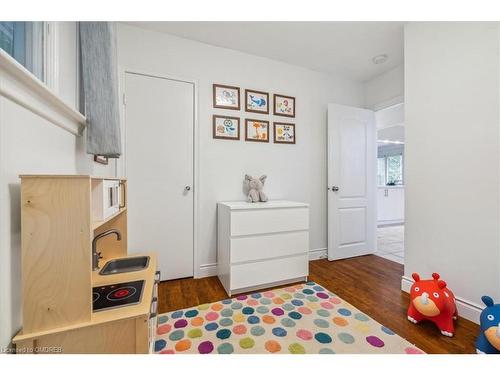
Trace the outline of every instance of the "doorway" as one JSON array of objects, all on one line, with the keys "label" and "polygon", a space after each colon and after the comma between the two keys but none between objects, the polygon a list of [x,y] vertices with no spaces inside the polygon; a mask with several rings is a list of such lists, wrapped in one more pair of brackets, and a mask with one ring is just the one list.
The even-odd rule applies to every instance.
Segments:
[{"label": "doorway", "polygon": [[135,252],[155,251],[158,255],[158,268],[161,272],[161,280],[166,280],[190,277],[194,275],[194,153],[195,93],[194,83],[162,77],[126,72],[124,77],[125,107],[125,171],[128,181],[128,241],[131,254]]},{"label": "doorway", "polygon": [[404,168],[404,104],[400,103],[375,112],[377,128],[377,250],[374,254],[404,265],[404,195],[405,191],[404,178],[405,173]]}]

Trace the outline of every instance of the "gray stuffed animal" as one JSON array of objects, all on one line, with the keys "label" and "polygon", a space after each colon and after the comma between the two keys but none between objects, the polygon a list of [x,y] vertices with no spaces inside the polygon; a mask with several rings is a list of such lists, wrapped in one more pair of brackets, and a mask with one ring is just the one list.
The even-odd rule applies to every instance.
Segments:
[{"label": "gray stuffed animal", "polygon": [[245,175],[245,185],[248,191],[247,202],[266,202],[268,199],[266,195],[263,191],[263,186],[267,176],[263,175],[259,178],[255,178],[249,175]]}]

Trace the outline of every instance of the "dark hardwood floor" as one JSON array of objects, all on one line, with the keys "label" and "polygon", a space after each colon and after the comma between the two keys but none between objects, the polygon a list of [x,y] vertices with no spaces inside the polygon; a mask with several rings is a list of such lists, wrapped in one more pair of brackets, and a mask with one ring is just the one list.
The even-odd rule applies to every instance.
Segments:
[{"label": "dark hardwood floor", "polygon": [[[409,295],[401,291],[401,277],[403,273],[403,266],[399,264],[374,255],[371,255],[332,262],[325,260],[318,260],[310,262],[310,274],[309,279],[323,286],[415,345],[428,353],[475,353],[475,340],[479,330],[477,325],[462,318],[457,320],[455,337],[449,338],[441,335],[439,331],[432,323],[426,322],[415,325],[408,321],[406,312],[409,301]],[[159,292],[159,312],[161,313],[189,307],[204,303],[215,302],[228,297],[216,276],[200,279],[184,279],[168,281],[160,283]]]}]

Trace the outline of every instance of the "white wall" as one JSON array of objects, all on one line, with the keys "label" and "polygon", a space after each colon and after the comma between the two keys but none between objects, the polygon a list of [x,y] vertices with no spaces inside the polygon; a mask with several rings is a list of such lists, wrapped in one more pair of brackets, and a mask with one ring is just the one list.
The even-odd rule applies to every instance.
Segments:
[{"label": "white wall", "polygon": [[372,79],[364,83],[364,104],[366,108],[376,110],[398,103],[402,103],[404,100],[404,65],[402,64],[387,72]]},{"label": "white wall", "polygon": [[[166,76],[193,79],[198,82],[198,112],[199,116],[198,133],[200,143],[199,156],[199,177],[200,211],[199,255],[202,274],[214,273],[216,260],[216,202],[223,200],[241,200],[246,198],[242,192],[242,180],[245,173],[256,175],[268,174],[265,189],[271,199],[283,198],[308,202],[311,206],[310,248],[325,250],[327,242],[326,220],[327,216],[326,125],[327,103],[332,102],[357,106],[363,106],[363,85],[280,62],[160,33],[153,32],[120,23],[118,30],[118,58],[120,66],[129,70]],[[261,144],[242,141],[237,142],[212,139],[211,115],[215,113],[235,115],[241,117],[288,121],[288,119],[233,111],[216,110],[212,108],[212,83],[227,84],[231,85],[293,96],[297,98],[297,118],[289,120],[296,123],[297,145]]]},{"label": "white wall", "polygon": [[396,126],[404,126],[404,103],[400,103],[386,108],[384,108],[375,112],[375,118],[378,129],[386,128]]},{"label": "white wall", "polygon": [[[20,214],[20,174],[75,174],[114,175],[113,162],[108,166],[102,166],[94,163],[84,149],[85,137],[77,137],[5,98],[0,96],[0,347],[6,347],[21,325]],[[75,23],[67,22],[60,29],[59,48],[61,53],[59,68],[64,77],[60,79],[59,94],[68,104],[75,105],[76,99],[76,71],[73,65],[77,60],[74,56],[76,36]]]},{"label": "white wall", "polygon": [[405,29],[405,86],[406,166],[406,225],[405,274],[408,279],[412,272],[419,272],[425,278],[438,271],[457,296],[462,313],[471,319],[477,320],[477,312],[473,306],[482,307],[481,296],[486,294],[498,301],[500,297],[499,191],[500,187],[499,130],[499,28],[497,23],[409,23]]}]

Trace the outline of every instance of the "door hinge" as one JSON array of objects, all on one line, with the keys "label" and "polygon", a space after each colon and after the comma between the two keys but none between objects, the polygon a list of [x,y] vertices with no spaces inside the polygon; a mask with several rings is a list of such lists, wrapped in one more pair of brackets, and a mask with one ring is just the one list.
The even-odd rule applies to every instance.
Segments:
[{"label": "door hinge", "polygon": [[125,93],[123,93],[122,98],[123,105],[126,105],[126,98]]}]

